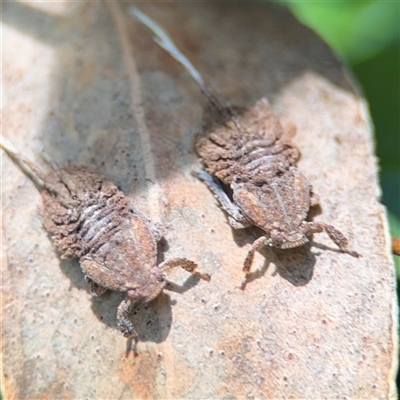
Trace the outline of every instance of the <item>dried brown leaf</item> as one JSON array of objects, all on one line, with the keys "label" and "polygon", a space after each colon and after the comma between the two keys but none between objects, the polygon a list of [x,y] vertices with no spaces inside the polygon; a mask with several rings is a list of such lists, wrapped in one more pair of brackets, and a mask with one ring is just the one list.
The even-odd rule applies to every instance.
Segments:
[{"label": "dried brown leaf", "polygon": [[257,3],[193,3],[139,4],[143,10],[160,23],[203,74],[213,80],[230,103],[247,107],[266,96],[285,124],[294,123],[298,128],[294,141],[303,153],[299,165],[322,199],[322,218],[342,230],[362,256],[359,260],[336,251],[325,234],[316,236],[312,247],[258,254],[253,268],[257,271],[244,292],[240,290],[242,262],[257,234],[250,230],[234,233],[209,190],[189,173],[201,167],[194,149],[194,134],[201,129],[205,101],[184,69],[154,44],[146,28],[125,14],[129,3],[61,2],[53,3],[3,3],[3,59],[4,90],[3,133],[41,165],[40,146],[58,165],[81,164],[96,168],[122,189],[142,212],[167,226],[165,259],[182,255],[199,263],[202,269],[212,275],[211,283],[198,284],[183,272],[173,272],[174,290],[137,309],[132,318],[139,334],[138,357],[126,356],[126,342],[116,329],[115,310],[122,296],[110,293],[93,300],[87,290],[77,262],[61,260],[37,214],[42,202],[36,188],[9,158],[3,155],[3,284],[2,293],[4,390],[6,398],[310,398],[395,398],[394,380],[397,366],[397,315],[394,273],[384,209],[378,201],[379,192],[368,109],[339,61],[321,40],[282,10]]}]

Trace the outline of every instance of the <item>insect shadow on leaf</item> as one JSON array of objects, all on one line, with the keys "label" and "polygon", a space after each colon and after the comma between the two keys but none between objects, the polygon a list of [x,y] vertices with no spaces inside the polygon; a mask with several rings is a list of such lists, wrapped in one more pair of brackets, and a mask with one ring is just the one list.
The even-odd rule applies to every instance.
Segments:
[{"label": "insect shadow on leaf", "polygon": [[[197,137],[195,147],[204,164],[206,171],[197,172],[196,176],[208,186],[228,216],[229,223],[233,229],[243,229],[253,225],[262,229],[264,234],[253,242],[243,264],[244,279],[241,288],[245,288],[251,269],[255,253],[266,247],[273,249],[292,249],[308,244],[312,234],[325,231],[333,242],[344,252],[359,258],[359,253],[348,249],[348,242],[345,236],[333,226],[323,222],[314,222],[309,220],[310,209],[318,204],[318,200],[305,176],[296,166],[301,152],[291,143],[297,129],[293,126],[284,127],[265,98],[260,99],[253,107],[239,112],[221,101],[199,72],[177,47],[165,31],[155,22],[135,7],[131,7],[129,12],[154,32],[156,43],[166,51],[188,71],[208,99],[214,120],[208,121],[203,133]],[[224,189],[223,185],[228,185],[232,192],[231,198]]]}]

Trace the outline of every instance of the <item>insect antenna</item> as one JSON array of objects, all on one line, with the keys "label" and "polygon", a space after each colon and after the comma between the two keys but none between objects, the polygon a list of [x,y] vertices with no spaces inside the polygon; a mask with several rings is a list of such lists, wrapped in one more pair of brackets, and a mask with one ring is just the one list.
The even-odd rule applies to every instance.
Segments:
[{"label": "insect antenna", "polygon": [[9,155],[28,176],[39,188],[43,188],[46,174],[24,155],[18,151],[11,141],[7,138],[0,134],[0,147],[9,154]]},{"label": "insect antenna", "polygon": [[[32,181],[39,190],[45,189],[55,194],[56,195],[60,195],[60,202],[62,202],[62,195],[56,185],[53,184],[49,179],[48,174],[42,171],[42,169],[37,166],[27,157],[18,150],[9,139],[0,134],[0,146],[16,163],[21,169]],[[45,155],[45,161],[48,162],[51,169],[53,173],[57,175],[57,166],[52,162],[47,160]],[[66,204],[67,208],[68,206],[67,202]]]},{"label": "insect antenna", "polygon": [[168,34],[154,21],[144,13],[135,7],[130,7],[129,14],[136,17],[141,22],[145,25],[155,34],[154,41],[161,47],[186,69],[199,86],[202,92],[204,93],[212,107],[216,110],[221,118],[225,121],[232,120],[240,131],[241,129],[242,131],[240,123],[236,117],[235,113],[232,109],[226,102],[219,99],[213,92],[217,92],[210,83],[208,86],[205,80],[194,66],[178,48]]}]

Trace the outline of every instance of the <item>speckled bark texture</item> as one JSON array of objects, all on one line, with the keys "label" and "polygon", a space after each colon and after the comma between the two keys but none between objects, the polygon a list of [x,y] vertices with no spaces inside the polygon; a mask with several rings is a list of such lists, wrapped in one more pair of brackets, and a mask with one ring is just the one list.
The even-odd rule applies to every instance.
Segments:
[{"label": "speckled bark texture", "polygon": [[199,282],[180,270],[170,272],[171,288],[149,303],[138,306],[131,317],[139,336],[138,357],[128,354],[126,341],[117,330],[115,313],[123,295],[115,292],[92,299],[77,261],[61,260],[40,218],[41,194],[10,158],[2,153],[3,205],[2,320],[4,392],[6,399],[107,399],[156,398],[164,399],[299,398],[396,398],[394,380],[397,367],[397,315],[394,271],[390,255],[385,212],[380,203],[371,127],[367,107],[345,69],[320,39],[283,10],[259,3],[139,3],[140,8],[162,25],[199,70],[216,84],[229,102],[239,107],[249,107],[265,96],[285,126],[295,124],[298,131],[292,142],[302,151],[298,166],[321,198],[321,211],[313,221],[324,221],[342,230],[361,259],[339,252],[326,234],[315,235],[311,246],[255,254],[254,273],[244,292],[239,288],[243,275],[241,267],[250,245],[261,232],[254,230],[233,231],[209,189],[190,173],[202,168],[194,148],[195,136],[202,128],[207,103],[186,71],[153,42],[148,30],[125,13],[129,3],[103,2],[3,3],[3,134],[43,168],[42,152],[59,165],[83,165],[96,170],[118,186],[140,211],[165,226],[168,245],[163,249],[165,260],[183,256],[198,263],[201,270],[212,275],[210,283]]}]

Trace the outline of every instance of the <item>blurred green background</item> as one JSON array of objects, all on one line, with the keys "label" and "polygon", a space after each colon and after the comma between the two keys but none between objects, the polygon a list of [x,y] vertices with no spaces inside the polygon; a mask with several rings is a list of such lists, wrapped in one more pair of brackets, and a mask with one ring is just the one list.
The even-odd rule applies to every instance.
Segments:
[{"label": "blurred green background", "polygon": [[[360,84],[368,101],[375,129],[376,153],[379,159],[380,169],[380,181],[382,189],[382,202],[388,209],[390,227],[392,235],[400,238],[400,2],[378,0],[345,2],[341,1],[278,1],[277,2],[289,8],[300,21],[314,30],[329,44],[349,67]],[[400,279],[400,257],[394,256],[398,281]]]}]

